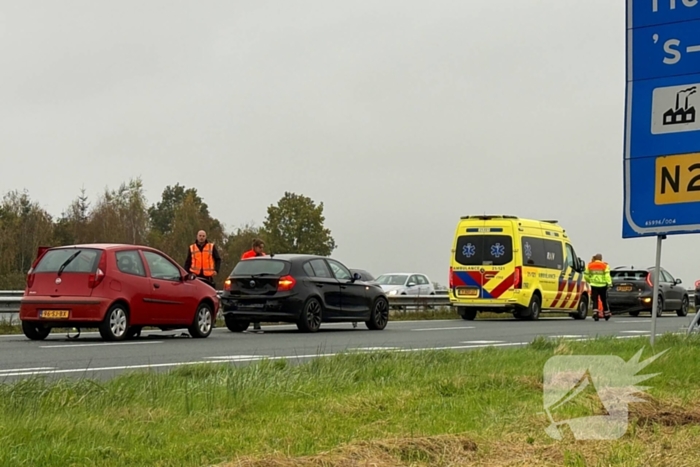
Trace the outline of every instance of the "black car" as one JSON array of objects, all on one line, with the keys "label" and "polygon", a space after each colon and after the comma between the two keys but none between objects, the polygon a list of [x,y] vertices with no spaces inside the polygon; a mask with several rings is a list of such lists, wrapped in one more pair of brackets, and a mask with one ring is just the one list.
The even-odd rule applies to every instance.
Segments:
[{"label": "black car", "polygon": [[389,306],[387,298],[381,287],[362,281],[358,274],[354,274],[339,261],[322,256],[282,254],[247,259],[238,262],[225,282],[221,300],[226,325],[231,332],[244,332],[251,322],[286,322],[295,323],[300,331],[309,332],[318,331],[322,322],[353,322],[364,321],[369,330],[383,330],[387,325],[389,317]]},{"label": "black car", "polygon": [[[623,267],[618,267],[610,271],[614,286],[608,291],[608,304],[612,313],[628,312],[631,316],[638,316],[642,311],[651,313],[653,302],[653,277],[654,267],[642,269]],[[687,316],[689,304],[689,299],[686,289],[680,285],[683,281],[674,278],[666,269],[660,268],[660,294],[657,298],[659,305],[659,316],[664,311],[675,311],[678,316]]]}]

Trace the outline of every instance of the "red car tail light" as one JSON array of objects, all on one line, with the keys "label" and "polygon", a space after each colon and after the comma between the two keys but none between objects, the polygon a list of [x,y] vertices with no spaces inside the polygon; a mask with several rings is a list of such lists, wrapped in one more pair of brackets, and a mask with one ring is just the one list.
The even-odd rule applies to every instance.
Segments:
[{"label": "red car tail light", "polygon": [[88,279],[88,284],[89,288],[95,288],[101,283],[105,276],[106,268],[107,265],[106,260],[106,252],[103,252],[100,259],[97,269],[95,273],[90,275]]},{"label": "red car tail light", "polygon": [[296,283],[296,281],[292,276],[288,275],[284,276],[279,279],[278,284],[277,291],[280,292],[285,291],[289,291],[293,289]]},{"label": "red car tail light", "polygon": [[647,284],[653,289],[653,285],[651,279],[651,273],[648,273],[646,279]]}]

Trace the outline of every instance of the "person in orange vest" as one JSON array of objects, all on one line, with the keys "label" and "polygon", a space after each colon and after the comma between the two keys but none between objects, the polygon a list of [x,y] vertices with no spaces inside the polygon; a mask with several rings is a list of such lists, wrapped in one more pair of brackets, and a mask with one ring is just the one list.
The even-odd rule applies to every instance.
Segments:
[{"label": "person in orange vest", "polygon": [[253,240],[251,250],[244,252],[241,258],[242,260],[254,257],[265,256],[264,249],[264,242],[260,239],[257,238]]},{"label": "person in orange vest", "polygon": [[[257,238],[253,240],[251,249],[243,253],[241,260],[245,260],[251,258],[262,256],[265,256],[264,249],[264,242],[260,239]],[[260,322],[254,322],[254,327],[253,332],[261,334],[263,332],[260,325]]]},{"label": "person in orange vest", "polygon": [[207,235],[204,230],[200,230],[197,234],[196,242],[190,245],[184,267],[189,272],[194,274],[212,287],[216,289],[214,278],[218,273],[221,265],[221,259],[218,251],[215,245],[207,240]]},{"label": "person in orange vest", "polygon": [[607,322],[611,315],[608,307],[607,294],[608,288],[612,287],[612,279],[610,273],[610,269],[608,264],[602,261],[602,254],[595,254],[590,263],[586,266],[584,277],[587,283],[591,286],[592,292],[592,301],[596,310],[593,316],[595,321],[604,318]]}]

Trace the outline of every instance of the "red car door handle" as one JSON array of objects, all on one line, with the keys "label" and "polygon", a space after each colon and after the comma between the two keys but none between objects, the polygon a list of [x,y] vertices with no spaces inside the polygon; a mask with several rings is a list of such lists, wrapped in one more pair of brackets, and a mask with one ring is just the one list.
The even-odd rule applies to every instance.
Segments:
[{"label": "red car door handle", "polygon": [[160,287],[160,285],[158,284],[154,284],[154,288],[156,288],[156,289]]}]

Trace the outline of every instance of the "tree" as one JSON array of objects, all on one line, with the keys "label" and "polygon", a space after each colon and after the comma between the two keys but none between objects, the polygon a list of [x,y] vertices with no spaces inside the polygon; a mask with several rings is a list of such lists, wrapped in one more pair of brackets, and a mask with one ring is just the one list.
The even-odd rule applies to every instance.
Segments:
[{"label": "tree", "polygon": [[89,240],[88,223],[90,214],[88,198],[83,187],[79,195],[61,215],[54,227],[54,232],[56,243],[60,245],[66,245],[84,243]]},{"label": "tree", "polygon": [[289,192],[285,192],[284,196],[279,200],[276,206],[270,205],[267,210],[267,216],[263,224],[264,238],[268,251],[274,253],[289,253],[312,254],[327,256],[337,247],[329,229],[324,226],[325,218],[323,214],[324,206],[322,202],[317,206],[309,197]]},{"label": "tree", "polygon": [[205,230],[209,241],[217,244],[220,251],[223,247],[224,232],[220,222],[209,215],[206,207],[194,191],[189,191],[182,202],[175,206],[170,224],[169,233],[158,238],[159,243],[154,246],[165,252],[181,264],[184,264],[189,245],[193,243],[199,230]]},{"label": "tree", "polygon": [[36,257],[36,253],[39,246],[51,246],[53,242],[53,221],[50,215],[37,203],[32,201],[27,192],[11,191],[5,195],[0,206],[0,270],[0,286],[5,287],[13,287],[22,288],[22,280]]},{"label": "tree", "polygon": [[90,218],[88,223],[89,241],[96,242],[139,244],[145,244],[149,230],[149,219],[146,204],[146,200],[141,178],[132,179],[127,183],[122,183],[117,190],[106,190],[90,214]]},{"label": "tree", "polygon": [[186,188],[178,183],[174,186],[166,186],[161,195],[161,201],[149,208],[148,212],[153,230],[157,232],[161,235],[167,235],[171,233],[173,228],[173,223],[175,219],[176,211],[184,202],[188,196],[192,196],[199,211],[202,216],[209,216],[209,212],[208,207],[199,196],[195,188]]}]

